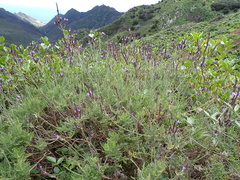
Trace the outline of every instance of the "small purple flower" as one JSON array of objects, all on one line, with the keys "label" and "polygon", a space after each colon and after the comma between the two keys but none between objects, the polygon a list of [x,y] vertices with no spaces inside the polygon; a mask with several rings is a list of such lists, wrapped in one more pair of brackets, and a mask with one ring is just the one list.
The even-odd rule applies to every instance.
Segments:
[{"label": "small purple flower", "polygon": [[234,84],[234,87],[235,89],[239,87],[239,85],[238,84]]},{"label": "small purple flower", "polygon": [[130,62],[135,66],[133,67],[137,67],[138,63],[135,61]]},{"label": "small purple flower", "polygon": [[190,165],[186,164],[182,167],[182,171],[184,171],[188,169],[190,167],[188,166]]},{"label": "small purple flower", "polygon": [[93,93],[94,92],[90,91],[86,94],[89,96],[93,95]]},{"label": "small purple flower", "polygon": [[17,95],[16,98],[17,100],[21,100],[21,96]]},{"label": "small purple flower", "polygon": [[240,91],[238,92],[232,92],[232,95],[236,97],[236,96],[240,96]]},{"label": "small purple flower", "polygon": [[71,56],[69,59],[69,64],[73,64],[73,60]]},{"label": "small purple flower", "polygon": [[171,124],[169,128],[170,132],[172,132],[173,134],[177,134],[178,128],[177,127],[177,123],[181,122],[179,120],[175,120],[172,126]]},{"label": "small purple flower", "polygon": [[192,55],[188,58],[192,60],[195,59],[195,55]]},{"label": "small purple flower", "polygon": [[199,50],[195,52],[197,54],[201,54],[201,52]]},{"label": "small purple flower", "polygon": [[226,127],[227,126],[231,126],[231,123],[235,121],[233,120],[227,119],[225,122]]},{"label": "small purple flower", "polygon": [[161,63],[158,62],[154,62],[154,66],[157,66]]},{"label": "small purple flower", "polygon": [[64,73],[60,73],[59,75],[60,77],[64,77]]},{"label": "small purple flower", "polygon": [[75,108],[74,113],[78,113],[82,111],[80,109],[76,109]]},{"label": "small purple flower", "polygon": [[56,134],[52,134],[54,135],[52,137],[57,140],[61,137],[60,136]]}]

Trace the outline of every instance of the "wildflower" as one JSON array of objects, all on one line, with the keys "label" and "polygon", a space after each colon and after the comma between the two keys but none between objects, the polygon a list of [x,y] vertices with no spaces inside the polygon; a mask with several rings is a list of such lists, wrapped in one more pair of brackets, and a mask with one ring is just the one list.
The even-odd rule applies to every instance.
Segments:
[{"label": "wildflower", "polygon": [[21,96],[17,95],[16,98],[17,100],[21,100]]},{"label": "wildflower", "polygon": [[61,137],[60,136],[56,134],[52,134],[54,135],[52,137],[57,140]]},{"label": "wildflower", "polygon": [[154,66],[157,66],[161,63],[158,62],[154,62]]},{"label": "wildflower", "polygon": [[190,167],[188,166],[190,165],[186,164],[182,167],[182,171],[184,171],[188,169]]},{"label": "wildflower", "polygon": [[225,122],[226,127],[227,126],[231,126],[231,123],[235,121],[233,120],[227,119]]},{"label": "wildflower", "polygon": [[60,77],[64,77],[64,73],[60,73],[59,77],[60,75]]},{"label": "wildflower", "polygon": [[239,96],[240,96],[240,91],[238,92],[232,92],[232,95],[236,97]]},{"label": "wildflower", "polygon": [[135,61],[130,62],[135,66],[133,67],[137,67],[138,63]]},{"label": "wildflower", "polygon": [[87,96],[89,96],[93,95],[93,92],[91,91],[90,90],[87,94]]},{"label": "wildflower", "polygon": [[178,128],[177,127],[177,123],[181,122],[179,120],[175,120],[177,121],[174,121],[173,125],[170,125],[169,129],[171,133],[172,132],[173,134],[177,134]]},{"label": "wildflower", "polygon": [[74,113],[79,113],[81,110],[80,109],[76,109],[75,108]]}]

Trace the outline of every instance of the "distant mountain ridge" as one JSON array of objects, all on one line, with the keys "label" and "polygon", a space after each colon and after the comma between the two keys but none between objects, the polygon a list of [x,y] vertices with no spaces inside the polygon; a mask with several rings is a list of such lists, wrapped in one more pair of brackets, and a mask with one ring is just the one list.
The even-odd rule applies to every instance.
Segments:
[{"label": "distant mountain ridge", "polygon": [[20,19],[24,21],[32,24],[37,27],[40,27],[46,25],[46,23],[40,21],[30,16],[25,14],[22,12],[17,12],[19,13],[14,13],[14,15],[15,15],[20,18]]},{"label": "distant mountain ridge", "polygon": [[[99,6],[96,6],[92,9],[86,12],[79,12],[73,8],[66,12],[66,14],[60,16],[64,19],[65,18],[69,20],[66,24],[66,29],[76,30],[81,29],[87,28],[88,29],[96,29],[104,26],[116,20],[121,17],[123,13],[117,11],[113,8],[112,8],[108,6],[103,5]],[[56,19],[56,17],[54,17],[51,21],[44,26],[39,29],[44,32],[49,38],[51,41],[55,41],[60,38],[62,37],[62,32],[58,29],[57,29],[55,24],[53,23]]]},{"label": "distant mountain ridge", "polygon": [[[240,8],[240,1],[236,2],[235,0],[228,0],[227,2],[220,0],[205,0],[201,1],[191,0],[162,0],[155,4],[151,5],[143,5],[134,7],[130,9],[124,14],[117,11],[113,8],[103,5],[94,7],[94,8],[86,12],[79,12],[72,8],[65,14],[60,16],[67,19],[66,29],[77,30],[78,34],[77,39],[82,40],[82,42],[87,42],[88,40],[89,29],[97,29],[97,31],[106,33],[109,39],[116,41],[121,41],[122,37],[126,36],[130,33],[138,38],[147,37],[152,40],[162,39],[166,40],[166,35],[173,38],[167,40],[171,40],[175,38],[177,33],[183,34],[194,28],[195,26],[199,28],[197,30],[204,29],[203,27],[208,27],[207,31],[212,33],[214,29],[218,29],[211,24],[211,23],[225,17],[229,13],[237,13]],[[5,9],[0,9],[0,36],[2,35],[6,37],[7,43],[11,42],[17,44],[25,43],[30,41],[30,39],[35,41],[40,39],[40,36],[47,36],[51,42],[56,42],[58,39],[63,37],[62,31],[58,29],[54,23],[56,20],[56,16],[48,23],[44,26],[37,28],[30,24],[22,21],[11,13],[6,14]],[[223,32],[232,24],[237,26],[240,21],[236,20],[223,27],[221,27]],[[24,23],[32,30],[26,30],[26,26],[23,29]],[[15,21],[9,20],[11,18],[15,17]],[[32,32],[34,27],[36,33]],[[15,27],[14,23],[18,23]],[[233,21],[230,18],[229,21]],[[235,30],[233,27],[231,30]],[[202,26],[197,26],[203,24]]]},{"label": "distant mountain ridge", "polygon": [[[45,36],[49,38],[51,42],[56,42],[58,39],[63,37],[62,32],[58,29],[54,23],[56,16],[48,23],[42,26],[41,22],[23,13],[16,13],[14,14],[9,12],[2,8],[0,8],[0,36],[4,36],[6,40],[5,43],[10,44],[12,43],[18,45],[22,44],[27,45],[32,41],[40,41],[40,37]],[[62,18],[67,18],[68,20],[67,24],[66,29],[70,29],[75,30],[86,28],[91,29],[96,29],[104,26],[112,22],[117,19],[123,14],[108,6],[103,5],[97,6],[90,10],[86,12],[79,12],[73,8],[68,11],[65,15],[61,15]]]},{"label": "distant mountain ridge", "polygon": [[15,15],[9,12],[2,8],[0,8],[0,36],[4,36],[6,40],[5,43],[9,44],[13,43],[19,45],[19,44],[23,44],[25,45],[32,41],[39,41],[39,37],[46,35],[33,25],[28,22],[22,20]]}]

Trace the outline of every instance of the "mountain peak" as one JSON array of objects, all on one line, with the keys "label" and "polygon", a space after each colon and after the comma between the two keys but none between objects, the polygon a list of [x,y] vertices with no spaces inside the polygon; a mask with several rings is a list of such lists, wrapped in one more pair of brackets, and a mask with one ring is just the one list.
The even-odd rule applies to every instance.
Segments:
[{"label": "mountain peak", "polygon": [[75,10],[77,9],[72,8],[66,12],[78,12],[79,14],[79,11]]},{"label": "mountain peak", "polygon": [[[96,29],[104,26],[114,21],[120,17],[123,13],[121,13],[115,10],[115,9],[105,5],[99,5],[101,6],[96,6],[90,10],[86,12],[80,12],[73,8],[72,8],[65,13],[67,14],[60,16],[63,18],[69,19],[68,20],[66,24],[66,29],[76,30],[88,28],[86,29]],[[41,28],[49,37],[52,41],[56,41],[58,39],[62,37],[62,33],[54,24],[54,19],[52,19],[47,25]]]},{"label": "mountain peak", "polygon": [[105,10],[116,11],[116,9],[112,7],[104,5],[103,3],[102,5],[98,5],[92,8],[90,11],[95,10],[97,10],[102,9],[100,10],[104,9]]},{"label": "mountain peak", "polygon": [[17,12],[19,13],[14,13],[14,15],[18,17],[20,19],[33,25],[37,27],[40,27],[45,25],[46,24],[42,22],[36,19],[35,19],[32,17],[23,13],[24,12]]}]

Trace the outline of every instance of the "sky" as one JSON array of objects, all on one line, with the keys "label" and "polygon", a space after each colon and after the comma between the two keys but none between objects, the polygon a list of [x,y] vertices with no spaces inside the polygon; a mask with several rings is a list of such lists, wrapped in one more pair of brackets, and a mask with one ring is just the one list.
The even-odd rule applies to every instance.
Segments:
[{"label": "sky", "polygon": [[36,19],[46,23],[52,19],[56,14],[56,3],[58,3],[59,10],[61,14],[65,14],[69,9],[73,8],[79,11],[80,12],[85,12],[89,10],[90,10],[97,5],[103,5],[103,4],[114,8],[118,11],[121,12],[125,12],[131,8],[135,6],[142,5],[146,5],[155,4],[159,2],[159,0],[0,0],[0,8],[3,8],[8,11],[12,13],[15,13],[22,12]]}]

